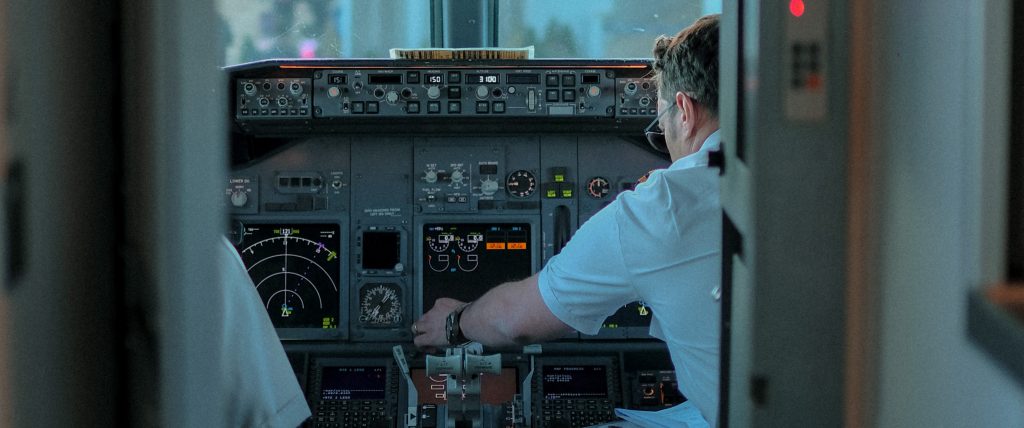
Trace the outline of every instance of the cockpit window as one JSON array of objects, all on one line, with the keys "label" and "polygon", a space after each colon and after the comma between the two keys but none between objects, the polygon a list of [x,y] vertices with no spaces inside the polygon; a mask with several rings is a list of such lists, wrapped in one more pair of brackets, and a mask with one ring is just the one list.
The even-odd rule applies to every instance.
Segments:
[{"label": "cockpit window", "polygon": [[499,47],[534,46],[536,58],[650,58],[655,37],[662,34],[673,35],[702,15],[721,12],[721,1],[702,0],[589,0],[567,1],[531,0],[499,0]]},{"label": "cockpit window", "polygon": [[[225,66],[270,58],[388,58],[390,48],[429,48],[438,33],[432,26],[436,0],[217,0],[217,9],[221,19],[221,39],[224,44]],[[496,7],[497,46],[513,48],[533,46],[535,58],[649,58],[654,38],[661,34],[673,34],[702,14],[720,12],[722,0],[560,0],[491,0]]]}]

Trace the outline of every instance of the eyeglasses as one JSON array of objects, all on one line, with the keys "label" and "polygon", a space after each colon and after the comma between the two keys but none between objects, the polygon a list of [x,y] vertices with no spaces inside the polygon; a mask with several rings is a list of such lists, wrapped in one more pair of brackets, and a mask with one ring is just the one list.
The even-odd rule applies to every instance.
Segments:
[{"label": "eyeglasses", "polygon": [[664,135],[664,131],[660,128],[659,120],[675,106],[670,106],[670,107],[663,109],[657,116],[644,130],[645,136],[651,147],[657,151],[664,153],[669,153],[666,140]]}]

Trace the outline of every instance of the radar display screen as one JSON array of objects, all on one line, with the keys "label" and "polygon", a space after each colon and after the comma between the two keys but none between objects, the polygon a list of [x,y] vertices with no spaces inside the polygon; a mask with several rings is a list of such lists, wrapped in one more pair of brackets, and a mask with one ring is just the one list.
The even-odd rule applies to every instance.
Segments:
[{"label": "radar display screen", "polygon": [[340,316],[340,253],[339,225],[333,224],[246,224],[241,244],[237,245],[241,257],[257,289],[275,328],[302,328],[337,329]]},{"label": "radar display screen", "polygon": [[542,386],[545,400],[564,399],[592,399],[608,397],[608,390],[607,367],[603,365],[557,365],[543,367]]},{"label": "radar display screen", "polygon": [[[518,391],[518,371],[512,367],[504,367],[499,375],[484,373],[480,375],[481,389],[481,402],[485,404],[499,405],[513,400]],[[441,375],[428,376],[425,369],[411,369],[411,376],[417,391],[417,396],[420,404],[446,404],[446,391],[447,375]]]},{"label": "radar display screen", "polygon": [[321,400],[325,401],[370,400],[383,400],[386,395],[386,385],[387,375],[385,367],[381,366],[353,367],[343,366],[322,367],[320,390]]},{"label": "radar display screen", "polygon": [[641,301],[629,303],[618,309],[616,313],[606,319],[602,325],[603,329],[615,329],[631,327],[649,327],[651,323],[652,312],[650,307]]},{"label": "radar display screen", "polygon": [[438,298],[447,297],[463,301],[471,301],[478,298],[491,288],[502,283],[526,278],[532,274],[532,244],[529,223],[434,223],[423,225],[423,270],[423,312],[427,312]]}]

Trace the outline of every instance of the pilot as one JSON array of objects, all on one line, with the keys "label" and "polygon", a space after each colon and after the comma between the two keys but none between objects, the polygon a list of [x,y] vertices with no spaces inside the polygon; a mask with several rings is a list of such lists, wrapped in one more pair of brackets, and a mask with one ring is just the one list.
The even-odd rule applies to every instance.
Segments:
[{"label": "pilot", "polygon": [[719,195],[719,171],[709,166],[709,153],[719,150],[718,87],[719,15],[704,16],[673,37],[660,36],[654,46],[654,70],[659,93],[658,116],[646,132],[651,145],[666,145],[673,163],[666,169],[655,171],[632,191],[624,192],[580,227],[566,247],[533,276],[493,288],[477,300],[468,303],[442,297],[412,327],[416,346],[430,351],[468,341],[499,347],[522,345],[560,338],[573,331],[596,335],[605,319],[625,304],[642,299],[654,310],[650,334],[667,342],[681,392],[687,397],[686,411],[674,412],[681,427],[695,416],[714,427],[718,416],[719,386],[721,251],[722,217]]}]

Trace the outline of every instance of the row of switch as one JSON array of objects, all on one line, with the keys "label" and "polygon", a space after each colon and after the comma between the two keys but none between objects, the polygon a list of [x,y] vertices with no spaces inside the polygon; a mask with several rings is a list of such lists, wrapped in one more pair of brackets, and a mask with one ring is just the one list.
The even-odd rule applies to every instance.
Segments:
[{"label": "row of switch", "polygon": [[[502,208],[512,210],[539,209],[539,203],[535,201],[509,201],[502,204],[497,201],[488,199],[486,200],[482,199],[477,201],[477,210],[492,210]],[[448,204],[469,204],[469,197],[465,195],[445,195],[444,202]],[[426,203],[438,203],[440,198],[433,194],[428,194],[426,197]]]},{"label": "row of switch", "polygon": [[542,184],[542,193],[545,198],[552,199],[554,198],[569,199],[573,198],[575,183],[569,182],[548,182]]},{"label": "row of switch", "polygon": [[576,82],[576,76],[572,74],[549,74],[545,76],[545,80],[546,86],[559,86],[559,82],[562,86],[575,86]]},{"label": "row of switch", "polygon": [[307,108],[295,109],[257,109],[255,108],[251,109],[243,108],[239,110],[241,116],[303,116],[308,115],[309,112]]},{"label": "row of switch", "polygon": [[311,188],[316,188],[322,185],[322,181],[320,177],[305,176],[303,177],[290,177],[280,176],[278,179],[278,186],[282,188],[296,187]]},{"label": "row of switch", "polygon": [[629,108],[621,107],[620,110],[620,114],[641,115],[657,115],[657,108],[644,109],[646,108]]},{"label": "row of switch", "polygon": [[[574,89],[561,89],[561,101],[568,102],[574,102],[576,97]],[[545,100],[548,102],[559,102],[559,89],[547,89],[545,92]]]},{"label": "row of switch", "polygon": [[[483,114],[493,113],[498,114],[506,113],[506,105],[504,101],[496,101],[492,102],[484,101],[478,101],[475,106],[476,113]],[[367,102],[357,101],[352,103],[351,108],[352,114],[375,114],[379,113],[379,104],[376,102]],[[417,114],[421,112],[421,105],[419,101],[410,101],[406,103],[406,110],[407,114]],[[441,113],[441,101],[427,101],[427,114],[437,114]],[[462,112],[462,103],[459,101],[449,101],[447,105],[447,112],[451,114],[458,114]]]}]

